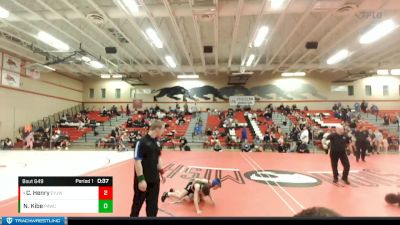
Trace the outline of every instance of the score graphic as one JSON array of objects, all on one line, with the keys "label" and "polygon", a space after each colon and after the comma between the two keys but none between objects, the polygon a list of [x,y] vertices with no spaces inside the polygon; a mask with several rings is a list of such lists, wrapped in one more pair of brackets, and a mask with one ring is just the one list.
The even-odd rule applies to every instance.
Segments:
[{"label": "score graphic", "polygon": [[113,198],[112,177],[19,177],[18,180],[19,185],[18,192],[18,212],[21,213],[113,213]]}]

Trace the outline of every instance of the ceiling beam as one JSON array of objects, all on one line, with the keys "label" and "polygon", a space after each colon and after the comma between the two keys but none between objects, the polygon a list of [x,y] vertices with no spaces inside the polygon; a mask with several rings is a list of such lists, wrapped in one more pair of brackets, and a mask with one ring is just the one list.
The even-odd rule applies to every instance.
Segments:
[{"label": "ceiling beam", "polygon": [[[100,55],[108,64],[113,65],[113,63],[111,60],[106,57],[103,53],[106,46],[102,44],[97,40],[91,36],[86,33],[85,31],[74,24],[64,16],[62,15],[48,4],[46,4],[41,0],[36,0],[39,4],[45,8],[58,16],[66,23],[72,27],[81,34],[85,36],[86,38],[101,48],[100,53],[96,52],[95,55]],[[122,63],[126,64],[126,62],[122,60],[119,56],[113,56],[113,58]],[[113,66],[117,67],[117,65],[115,65]]]},{"label": "ceiling beam", "polygon": [[[302,70],[310,64],[314,63],[317,59],[319,59],[323,56],[324,56],[328,53],[332,54],[331,53],[331,51],[335,48],[341,43],[350,38],[353,38],[355,33],[360,32],[358,31],[367,26],[371,24],[369,23],[372,19],[372,17],[369,17],[354,27],[348,32],[347,32],[341,36],[332,44],[328,47],[323,50],[316,56],[307,63],[303,65],[298,70]],[[380,6],[377,10],[379,10],[383,8],[388,2],[391,2],[389,0],[385,0]],[[311,70],[307,72],[311,72],[314,70]]]},{"label": "ceiling beam", "polygon": [[[354,10],[353,12],[349,14],[326,33],[325,34],[319,41],[319,45],[322,46],[325,41],[332,36],[332,35],[337,34],[337,30],[341,28],[343,26],[350,22],[353,17],[359,12],[358,10]],[[314,51],[308,51],[304,54],[298,59],[287,69],[288,71],[291,69],[296,69],[296,67],[301,60],[302,60]]]},{"label": "ceiling beam", "polygon": [[[143,0],[139,0],[140,4],[143,8],[146,13],[147,17],[150,21],[153,27],[153,28],[157,33],[159,37],[163,42],[163,43],[166,48],[167,52],[169,52],[173,58],[177,59],[177,55],[171,48],[168,41],[167,42],[165,37],[162,34],[161,30],[157,24],[155,18],[152,13],[147,6]],[[171,68],[171,75],[172,73],[175,77],[176,76],[175,72],[173,71],[177,69],[172,70]],[[177,66],[177,68],[181,67],[180,63],[176,62]],[[165,62],[167,67],[169,68],[168,63]]]},{"label": "ceiling beam", "polygon": [[230,69],[232,63],[233,51],[234,47],[236,44],[238,31],[240,22],[241,14],[243,7],[244,0],[239,0],[236,10],[235,15],[235,20],[233,32],[232,38],[230,46],[230,49],[228,63],[228,69]]},{"label": "ceiling beam", "polygon": [[[137,52],[150,64],[154,63],[134,44],[134,42],[122,31],[102,9],[93,1],[92,0],[88,0],[88,3],[96,10],[103,15],[112,26],[115,29],[128,41],[128,45],[130,46]],[[137,60],[135,56],[134,56],[128,51],[119,43],[112,38],[110,39],[117,45],[138,64],[140,65],[141,63]],[[104,33],[104,31],[100,29],[103,33]]]},{"label": "ceiling beam", "polygon": [[180,46],[185,56],[188,63],[192,68],[192,73],[194,74],[196,73],[193,66],[193,60],[191,57],[192,55],[189,50],[186,46],[182,33],[180,30],[175,16],[170,5],[169,0],[163,0],[164,5],[167,10],[176,35],[177,36],[180,43]]},{"label": "ceiling beam", "polygon": [[199,25],[197,19],[198,18],[194,15],[192,7],[192,0],[188,0],[190,8],[192,12],[192,20],[195,32],[196,42],[197,40],[198,49],[200,56],[200,57],[202,64],[204,74],[207,74],[206,66],[205,62],[205,58],[203,50],[203,44],[201,38],[200,30]]},{"label": "ceiling beam", "polygon": [[318,22],[316,26],[313,26],[312,30],[308,32],[308,34],[300,41],[298,43],[295,48],[291,50],[289,54],[285,57],[285,59],[281,61],[279,65],[274,69],[272,73],[277,72],[281,66],[282,65],[302,46],[304,46],[304,44],[314,32],[318,30],[330,17],[332,14],[336,12],[336,8],[335,10],[331,10],[328,14],[325,15],[323,19]]},{"label": "ceiling beam", "polygon": [[218,75],[219,60],[218,62],[219,53],[218,51],[219,45],[219,1],[217,0],[215,0],[216,10],[214,20],[214,48],[215,66],[215,70],[217,77]]},{"label": "ceiling beam", "polygon": [[247,45],[245,47],[245,52],[242,58],[241,59],[241,65],[245,65],[246,60],[250,51],[253,42],[258,30],[259,29],[265,8],[267,6],[268,0],[263,0],[257,14],[255,25],[253,26],[253,30],[250,34],[249,40]]},{"label": "ceiling beam", "polygon": [[[359,61],[366,58],[370,58],[372,56],[370,55],[375,55],[376,53],[381,51],[385,46],[389,46],[388,51],[394,47],[395,46],[398,46],[399,40],[394,37],[399,37],[399,33],[400,31],[398,28],[397,30],[384,38],[378,42],[364,46],[362,45],[356,50],[352,51],[352,54],[350,58],[343,63],[338,65],[335,70],[342,70],[351,67],[351,63],[357,61]],[[391,40],[387,38],[392,37]],[[366,53],[367,50],[371,50],[369,51]],[[394,46],[390,46],[393,44],[394,44]],[[355,56],[358,55],[357,57]]]},{"label": "ceiling beam", "polygon": [[295,33],[300,26],[301,25],[302,25],[304,20],[308,17],[312,10],[315,0],[309,4],[309,5],[308,9],[297,22],[296,24],[284,41],[281,43],[278,49],[270,59],[269,60],[268,59],[265,67],[262,71],[261,74],[262,74],[266,71],[268,66],[272,64],[273,60],[278,56],[281,51],[286,45]]},{"label": "ceiling beam", "polygon": [[261,58],[264,54],[265,53],[267,60],[267,52],[266,52],[268,44],[269,42],[270,44],[271,40],[276,32],[281,26],[281,25],[285,19],[288,10],[290,5],[294,2],[294,0],[290,0],[286,5],[285,9],[284,9],[283,13],[281,13],[273,29],[272,30],[268,35],[270,38],[267,37],[267,39],[262,45],[260,48],[263,49],[260,51],[262,52],[257,55],[259,55],[256,60],[254,64],[254,66],[258,64]]}]

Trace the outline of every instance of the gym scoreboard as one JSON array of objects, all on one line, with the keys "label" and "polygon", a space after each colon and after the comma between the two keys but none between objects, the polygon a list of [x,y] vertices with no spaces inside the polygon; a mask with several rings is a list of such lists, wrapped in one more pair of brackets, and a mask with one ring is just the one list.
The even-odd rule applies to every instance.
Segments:
[{"label": "gym scoreboard", "polygon": [[105,214],[113,212],[113,194],[112,177],[89,177],[18,177],[18,213],[103,213]]}]

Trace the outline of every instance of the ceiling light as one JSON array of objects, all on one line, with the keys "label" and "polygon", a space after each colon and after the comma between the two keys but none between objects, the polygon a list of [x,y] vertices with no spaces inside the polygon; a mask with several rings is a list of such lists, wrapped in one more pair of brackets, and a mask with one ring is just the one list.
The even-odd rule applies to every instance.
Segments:
[{"label": "ceiling light", "polygon": [[400,69],[392,69],[390,72],[391,75],[400,75]]},{"label": "ceiling light", "polygon": [[162,42],[154,30],[155,29],[149,28],[147,28],[146,31],[146,33],[148,37],[157,48],[163,48],[163,44]]},{"label": "ceiling light", "polygon": [[111,77],[111,75],[109,74],[101,74],[101,78],[104,79],[110,79]]},{"label": "ceiling light", "polygon": [[123,77],[123,75],[121,74],[114,74],[113,73],[112,78],[117,79],[119,79]]},{"label": "ceiling light", "polygon": [[254,47],[260,47],[264,41],[269,31],[269,28],[266,26],[262,26],[258,31],[253,43]]},{"label": "ceiling light", "polygon": [[82,60],[85,62],[89,62],[92,60],[90,58],[86,56],[82,56],[81,59]]},{"label": "ceiling light", "polygon": [[68,51],[70,48],[67,44],[63,42],[46,32],[42,31],[41,31],[37,34],[37,38],[43,42],[61,51]]},{"label": "ceiling light", "polygon": [[271,0],[271,8],[275,10],[281,9],[283,5],[283,3],[287,0]]},{"label": "ceiling light", "polygon": [[171,68],[176,68],[177,65],[176,64],[172,57],[168,55],[169,56],[165,56],[165,59]]},{"label": "ceiling light", "polygon": [[104,66],[101,62],[95,61],[89,61],[87,64],[96,69],[100,69],[105,67]]},{"label": "ceiling light", "polygon": [[301,76],[305,76],[307,74],[304,72],[285,72],[281,74],[281,76],[286,77],[292,77],[297,76],[297,77]]},{"label": "ceiling light", "polygon": [[56,71],[57,70],[49,66],[45,65],[42,66],[47,69],[52,71]]},{"label": "ceiling light", "polygon": [[255,60],[255,55],[253,54],[251,54],[248,59],[246,63],[247,68],[248,67],[252,65],[254,58]]},{"label": "ceiling light", "polygon": [[199,77],[199,75],[194,74],[192,75],[178,75],[177,78],[180,79],[198,79]]},{"label": "ceiling light", "polygon": [[359,42],[362,44],[369,44],[376,41],[390,33],[397,28],[397,26],[394,22],[393,20],[389,19],[390,20],[386,20],[380,23],[364,34],[360,37]]},{"label": "ceiling light", "polygon": [[389,75],[389,70],[385,69],[381,69],[377,70],[377,75]]},{"label": "ceiling light", "polygon": [[336,53],[327,60],[327,64],[331,65],[334,64],[335,64],[343,60],[349,56],[349,51],[347,49],[344,49],[340,50],[340,51]]},{"label": "ceiling light", "polygon": [[9,17],[10,14],[8,10],[7,10],[2,7],[0,7],[0,18],[4,19]]},{"label": "ceiling light", "polygon": [[137,0],[122,0],[118,1],[120,2],[122,6],[126,9],[133,15],[134,15],[138,14],[139,10],[139,6],[137,2],[135,1]]}]

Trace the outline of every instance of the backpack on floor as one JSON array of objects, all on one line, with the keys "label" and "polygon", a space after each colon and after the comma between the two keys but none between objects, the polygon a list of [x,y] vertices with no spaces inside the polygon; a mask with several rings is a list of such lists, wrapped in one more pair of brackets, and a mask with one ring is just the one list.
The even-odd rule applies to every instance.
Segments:
[{"label": "backpack on floor", "polygon": [[185,146],[184,149],[184,151],[191,151],[190,146]]}]

